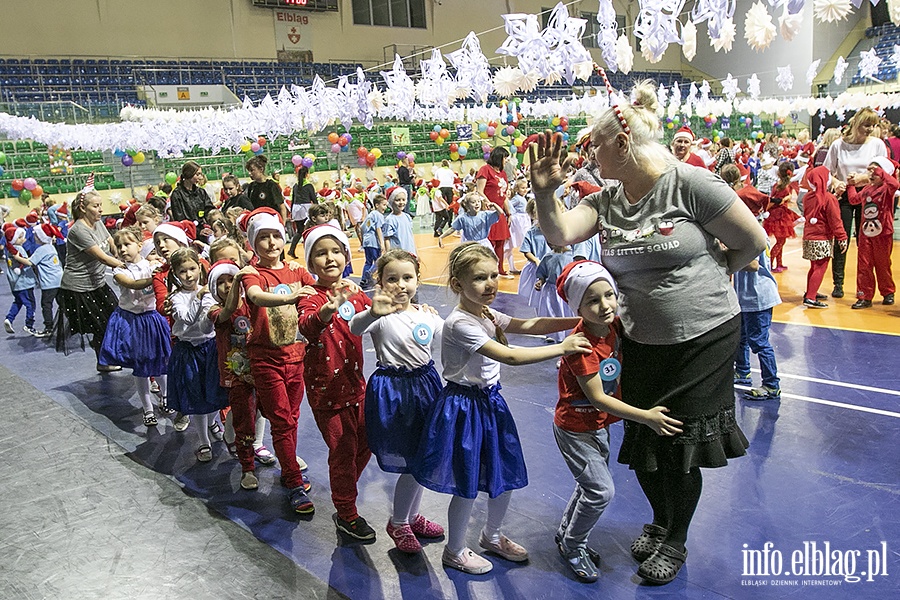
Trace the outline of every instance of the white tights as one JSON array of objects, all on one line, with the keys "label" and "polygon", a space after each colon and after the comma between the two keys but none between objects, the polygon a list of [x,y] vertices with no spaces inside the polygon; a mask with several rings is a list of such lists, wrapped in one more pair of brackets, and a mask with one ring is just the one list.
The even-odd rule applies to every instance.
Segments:
[{"label": "white tights", "polygon": [[[466,547],[465,537],[475,499],[470,499],[454,496],[450,503],[448,511],[448,522],[447,549],[457,555]],[[511,499],[511,492],[506,492],[488,501],[488,513],[487,522],[482,531],[487,538],[495,542],[499,541],[500,529]]]}]

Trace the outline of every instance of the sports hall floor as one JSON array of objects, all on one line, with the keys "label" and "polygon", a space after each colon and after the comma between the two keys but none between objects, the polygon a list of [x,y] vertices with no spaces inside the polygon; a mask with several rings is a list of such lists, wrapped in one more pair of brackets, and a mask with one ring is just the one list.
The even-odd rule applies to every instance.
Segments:
[{"label": "sports hall floor", "polygon": [[[239,468],[221,443],[214,445],[214,462],[198,465],[193,454],[197,441],[193,428],[178,434],[166,418],[150,432],[143,426],[131,374],[97,375],[92,353],[55,354],[45,341],[18,334],[0,340],[0,599],[311,598],[410,599],[655,598],[811,598],[886,599],[900,597],[900,406],[900,305],[853,310],[855,253],[848,259],[848,296],[827,310],[813,311],[799,307],[806,269],[795,239],[786,248],[788,271],[778,276],[783,299],[772,332],[784,392],[780,402],[737,401],[738,420],[751,444],[747,454],[723,469],[704,471],[704,491],[688,542],[689,559],[675,582],[661,588],[641,585],[627,548],[651,514],[631,471],[615,462],[612,466],[617,494],[592,534],[591,543],[602,555],[600,582],[588,585],[577,582],[558,556],[552,537],[574,483],[553,442],[550,428],[556,390],[554,362],[502,370],[503,393],[517,418],[529,470],[530,486],[514,493],[505,532],[528,548],[531,562],[518,566],[493,557],[494,571],[477,577],[443,569],[440,560],[442,542],[428,544],[421,556],[400,555],[384,531],[395,477],[381,472],[373,460],[360,481],[360,511],[379,532],[376,542],[366,546],[339,546],[331,519],[325,447],[304,402],[302,409],[298,452],[309,464],[317,513],[308,521],[291,514],[275,468],[260,467],[260,490],[251,493],[238,489]],[[447,251],[437,249],[429,232],[417,236],[427,283],[439,284]],[[829,544],[831,569],[851,576],[816,575],[816,566],[802,554],[814,542],[818,551]],[[747,556],[771,543],[766,563],[775,568],[781,558],[781,575],[750,575]],[[454,302],[442,286],[425,285],[419,296],[446,316]],[[449,497],[426,491],[421,512],[444,523]],[[530,313],[516,295],[502,294],[494,306],[521,317]],[[474,549],[487,504],[480,497],[467,540]],[[6,285],[0,286],[0,310],[9,307],[10,295]],[[900,245],[894,244],[894,273],[900,279]],[[622,439],[620,424],[612,432],[614,456]],[[542,342],[519,336],[512,343],[527,345]],[[355,272],[361,271],[362,254],[354,252]],[[810,575],[786,575],[797,570],[805,563]],[[368,353],[367,372],[374,366],[374,354]]]}]

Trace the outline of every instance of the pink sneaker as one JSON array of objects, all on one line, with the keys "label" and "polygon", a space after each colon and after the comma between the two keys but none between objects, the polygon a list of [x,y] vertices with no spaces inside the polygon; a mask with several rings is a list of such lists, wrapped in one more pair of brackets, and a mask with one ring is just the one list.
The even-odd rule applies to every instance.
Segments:
[{"label": "pink sneaker", "polygon": [[420,514],[417,514],[410,525],[412,532],[416,535],[426,538],[438,538],[444,535],[445,532],[443,527],[439,524],[429,520]]},{"label": "pink sneaker", "polygon": [[455,555],[445,546],[442,556],[442,564],[447,567],[451,567],[470,574],[483,574],[491,571],[493,564],[481,556],[475,553],[470,548],[465,548],[460,555]]},{"label": "pink sneaker", "polygon": [[396,546],[400,551],[411,554],[415,554],[421,552],[422,548],[411,528],[409,524],[398,526],[394,526],[390,518],[386,528],[387,533],[393,540]]},{"label": "pink sneaker", "polygon": [[483,549],[496,554],[510,561],[517,562],[523,562],[528,560],[528,552],[520,545],[510,540],[505,536],[501,534],[497,543],[495,543],[485,536],[483,531],[480,536],[479,544]]}]

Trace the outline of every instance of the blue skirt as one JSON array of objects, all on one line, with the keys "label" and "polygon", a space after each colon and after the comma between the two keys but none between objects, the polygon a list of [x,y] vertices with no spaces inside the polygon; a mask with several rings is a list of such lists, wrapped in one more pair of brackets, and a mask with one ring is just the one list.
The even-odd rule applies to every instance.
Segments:
[{"label": "blue skirt", "polygon": [[209,414],[228,406],[228,394],[226,389],[219,386],[218,356],[214,337],[196,346],[186,341],[178,341],[174,346],[168,365],[168,407],[184,414]]},{"label": "blue skirt", "polygon": [[98,360],[100,365],[117,365],[132,369],[135,377],[149,377],[167,374],[167,365],[171,352],[171,334],[169,324],[163,316],[154,310],[136,314],[117,307],[109,318]]},{"label": "blue skirt", "polygon": [[528,483],[522,448],[513,418],[505,401],[499,392],[499,383],[485,389],[448,382],[426,418],[420,441],[420,453],[410,465],[410,472],[421,485],[435,491],[473,499],[479,491],[487,492],[492,499],[507,491],[525,487]]},{"label": "blue skirt", "polygon": [[377,459],[379,466],[383,471],[395,473],[406,473],[410,471],[408,466],[418,454],[421,433],[425,424],[425,420],[441,391],[441,379],[432,362],[414,369],[402,368],[380,365],[370,378],[366,387],[365,404],[366,429],[369,447]]}]

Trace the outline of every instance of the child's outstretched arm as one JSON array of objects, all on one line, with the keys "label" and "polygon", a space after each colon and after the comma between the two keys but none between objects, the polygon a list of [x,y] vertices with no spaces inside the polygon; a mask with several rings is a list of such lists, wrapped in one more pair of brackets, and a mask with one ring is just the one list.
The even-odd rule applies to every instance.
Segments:
[{"label": "child's outstretched arm", "polygon": [[113,278],[116,284],[127,289],[140,290],[152,285],[153,281],[152,277],[137,279],[135,279],[124,273],[116,273]]},{"label": "child's outstretched arm", "polygon": [[572,329],[581,321],[581,317],[536,317],[528,319],[519,319],[513,318],[505,329],[506,333],[541,335]]},{"label": "child's outstretched arm", "polygon": [[393,297],[386,294],[382,291],[381,287],[376,285],[371,307],[364,311],[360,312],[353,316],[349,323],[349,330],[355,335],[360,336],[367,331],[370,326],[377,321],[380,317],[395,313],[403,309],[403,305],[395,302]]},{"label": "child's outstretched arm", "polygon": [[[490,340],[477,350],[477,353],[504,364],[515,366],[531,364],[575,353],[591,354],[591,345],[588,339],[581,332],[567,337],[559,344],[531,347],[524,347],[506,346],[495,341]],[[510,331],[509,326],[505,331]]]},{"label": "child's outstretched arm", "polygon": [[577,376],[577,380],[582,390],[592,405],[601,410],[618,417],[643,424],[653,429],[656,434],[663,436],[671,436],[682,432],[681,422],[666,415],[669,409],[661,406],[645,410],[634,407],[604,392],[603,383],[598,373],[586,376]]},{"label": "child's outstretched arm", "polygon": [[240,302],[241,285],[240,281],[242,278],[243,274],[240,270],[234,277],[233,283],[222,307],[217,316],[216,322],[223,323],[229,320],[237,309]]}]

